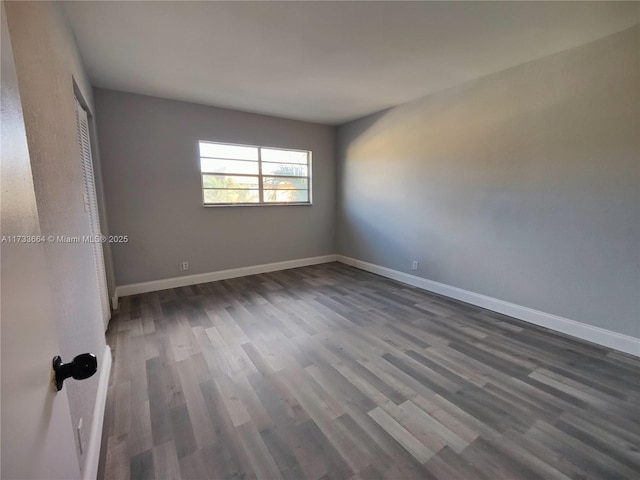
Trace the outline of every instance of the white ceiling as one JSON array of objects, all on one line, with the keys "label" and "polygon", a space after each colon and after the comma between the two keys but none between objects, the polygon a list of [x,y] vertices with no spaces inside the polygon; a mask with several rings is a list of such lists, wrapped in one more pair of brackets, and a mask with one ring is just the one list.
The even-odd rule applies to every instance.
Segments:
[{"label": "white ceiling", "polygon": [[640,2],[512,2],[374,2],[124,2],[64,2],[66,10],[92,83],[100,87],[335,125],[488,74],[585,43],[632,26],[640,21]]}]

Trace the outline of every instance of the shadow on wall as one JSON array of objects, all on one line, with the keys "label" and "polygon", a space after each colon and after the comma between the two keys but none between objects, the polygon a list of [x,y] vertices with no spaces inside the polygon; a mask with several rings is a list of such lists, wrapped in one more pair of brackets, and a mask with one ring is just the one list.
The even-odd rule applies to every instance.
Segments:
[{"label": "shadow on wall", "polygon": [[[454,151],[452,158],[447,158],[447,151],[441,151],[433,157],[425,157],[424,143],[438,144],[429,140],[429,126],[420,125],[419,113],[411,104],[385,110],[345,127],[347,140],[341,144],[341,177],[349,188],[340,188],[341,202],[340,214],[342,242],[340,252],[370,262],[383,264],[389,256],[403,259],[394,268],[416,274],[410,267],[413,260],[420,261],[419,274],[428,277],[441,275],[445,273],[437,259],[445,256],[451,259],[447,266],[447,270],[458,271],[460,264],[481,261],[458,247],[473,230],[482,228],[473,211],[495,201],[492,197],[481,192],[473,205],[468,200],[445,186],[453,179],[465,190],[473,190],[475,185],[483,180],[476,175],[469,174],[469,169],[458,167],[466,160]],[[406,127],[404,112],[408,109],[412,111],[412,119]],[[430,239],[427,249],[423,242]],[[449,167],[442,168],[441,161]]]},{"label": "shadow on wall", "polygon": [[638,246],[640,242],[640,153],[637,139],[640,128],[640,47],[637,26],[614,35],[461,85],[341,126],[338,130],[338,253],[396,270],[409,272],[412,259],[420,260],[419,276],[481,294],[630,335],[637,335],[640,315],[637,292],[640,287]]}]

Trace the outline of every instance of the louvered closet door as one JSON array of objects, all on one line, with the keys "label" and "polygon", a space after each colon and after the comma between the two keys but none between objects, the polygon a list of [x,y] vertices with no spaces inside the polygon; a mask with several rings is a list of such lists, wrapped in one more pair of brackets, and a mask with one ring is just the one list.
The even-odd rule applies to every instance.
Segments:
[{"label": "louvered closet door", "polygon": [[[76,113],[78,136],[80,144],[82,157],[82,166],[84,185],[84,202],[85,210],[89,217],[91,236],[95,238],[101,236],[98,210],[90,142],[87,113],[76,99]],[[102,243],[98,242],[92,242],[94,257],[95,270],[102,309],[103,316],[103,320],[106,330],[111,313],[108,296]]]}]

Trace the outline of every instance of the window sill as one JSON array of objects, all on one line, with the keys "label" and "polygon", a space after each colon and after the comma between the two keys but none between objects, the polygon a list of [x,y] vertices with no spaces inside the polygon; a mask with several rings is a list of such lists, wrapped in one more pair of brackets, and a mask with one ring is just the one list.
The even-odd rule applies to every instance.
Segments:
[{"label": "window sill", "polygon": [[295,206],[310,206],[314,205],[310,202],[285,202],[281,203],[244,203],[222,204],[203,204],[203,207],[207,208],[214,207],[212,208],[227,207],[272,207]]}]

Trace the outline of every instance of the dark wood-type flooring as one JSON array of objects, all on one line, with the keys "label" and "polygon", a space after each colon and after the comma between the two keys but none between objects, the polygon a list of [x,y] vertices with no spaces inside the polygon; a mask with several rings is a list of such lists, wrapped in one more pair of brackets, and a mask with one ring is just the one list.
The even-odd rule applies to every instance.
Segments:
[{"label": "dark wood-type flooring", "polygon": [[140,480],[149,478],[192,479],[478,479],[640,479],[640,360],[483,309],[442,297],[337,263],[327,264],[125,297],[109,328],[107,339],[115,354],[106,408],[99,478]]}]

